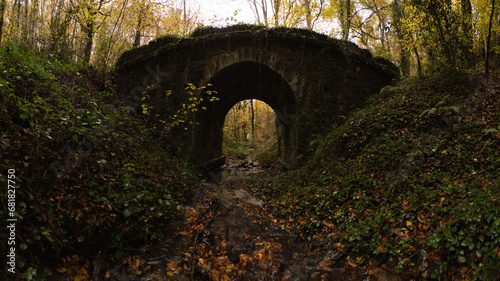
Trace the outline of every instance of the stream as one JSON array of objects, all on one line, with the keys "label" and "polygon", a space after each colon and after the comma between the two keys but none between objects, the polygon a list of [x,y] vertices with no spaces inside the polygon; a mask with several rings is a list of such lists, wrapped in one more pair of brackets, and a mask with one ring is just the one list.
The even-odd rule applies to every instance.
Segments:
[{"label": "stream", "polygon": [[252,190],[240,180],[248,177],[270,175],[271,171],[252,161],[232,160],[225,164],[220,170],[209,175],[207,181],[202,182],[193,201],[184,206],[184,214],[176,229],[168,229],[169,236],[156,247],[138,250],[130,263],[120,263],[106,270],[109,276],[106,280],[115,280],[119,281],[136,280],[152,281],[159,280],[290,280],[295,281],[318,280],[368,280],[389,281],[402,280],[398,275],[382,272],[375,274],[365,267],[353,266],[344,253],[329,248],[323,242],[309,242],[299,238],[291,231],[281,225],[277,221],[266,209],[264,202],[252,195]]}]

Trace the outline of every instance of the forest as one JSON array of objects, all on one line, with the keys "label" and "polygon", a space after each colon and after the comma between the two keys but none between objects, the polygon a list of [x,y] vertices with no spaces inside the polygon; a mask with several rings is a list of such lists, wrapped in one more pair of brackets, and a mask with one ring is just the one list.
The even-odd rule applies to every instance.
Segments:
[{"label": "forest", "polygon": [[[497,0],[462,0],[458,1],[444,0],[434,1],[412,0],[408,1],[350,0],[327,1],[323,0],[246,0],[255,16],[255,23],[267,26],[299,27],[321,32],[340,39],[349,40],[377,55],[385,57],[397,63],[403,75],[420,75],[424,73],[446,68],[470,69],[482,65],[487,71],[491,62],[497,58],[500,39],[500,18]],[[0,38],[3,43],[11,42],[20,45],[42,57],[91,64],[100,70],[109,70],[123,51],[145,44],[158,37],[166,34],[187,35],[200,25],[223,25],[239,23],[231,16],[223,19],[206,15],[199,4],[193,0],[136,1],[122,0],[16,0],[12,1],[2,0],[0,4]]]},{"label": "forest", "polygon": [[[6,223],[0,234],[0,278],[4,280],[434,280],[500,280],[500,1],[490,0],[15,0],[0,0],[0,183],[2,187],[0,217]],[[179,40],[213,27],[249,24],[265,28],[302,28],[352,43],[398,65],[401,78],[368,98],[363,107],[354,109],[334,130],[315,135],[298,167],[289,171],[280,164],[277,115],[266,103],[252,98],[239,102],[225,115],[223,151],[227,158],[224,170],[201,171],[160,141],[165,133],[146,109],[136,112],[119,100],[113,78],[116,63],[122,53],[163,37]],[[225,17],[215,16],[206,11],[206,2],[213,6],[231,2],[242,6]],[[245,11],[253,14],[253,22],[240,22],[237,16]],[[183,117],[176,117],[167,126],[178,126]],[[187,84],[186,91],[204,86]]]}]

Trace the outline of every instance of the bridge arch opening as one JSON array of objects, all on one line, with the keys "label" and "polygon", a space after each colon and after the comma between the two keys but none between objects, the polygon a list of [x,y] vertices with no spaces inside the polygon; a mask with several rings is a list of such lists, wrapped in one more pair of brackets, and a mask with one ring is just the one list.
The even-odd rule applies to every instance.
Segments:
[{"label": "bridge arch opening", "polygon": [[225,118],[223,137],[223,152],[227,158],[232,159],[257,161],[262,164],[271,164],[278,161],[277,157],[279,149],[279,137],[278,124],[275,119],[276,115],[274,111],[269,105],[262,101],[255,99],[248,99],[238,103],[230,109]]},{"label": "bridge arch opening", "polygon": [[224,124],[226,116],[232,107],[245,100],[259,100],[269,105],[274,110],[279,136],[279,147],[278,156],[282,164],[289,167],[295,165],[297,150],[297,144],[295,136],[295,119],[296,105],[294,93],[287,82],[275,71],[264,64],[250,61],[246,61],[233,64],[222,69],[213,76],[207,83],[213,85],[217,92],[220,100],[206,105],[207,110],[197,114],[196,121],[200,124],[195,128],[194,137],[195,142],[193,155],[195,162],[206,167],[224,163],[222,146],[223,142]]}]

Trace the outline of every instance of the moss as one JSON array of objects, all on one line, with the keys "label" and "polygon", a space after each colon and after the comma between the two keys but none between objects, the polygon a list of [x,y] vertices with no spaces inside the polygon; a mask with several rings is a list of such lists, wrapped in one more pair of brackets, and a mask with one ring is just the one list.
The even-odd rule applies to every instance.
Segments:
[{"label": "moss", "polygon": [[150,54],[155,54],[164,49],[169,47],[173,49],[177,42],[183,38],[181,36],[168,34],[157,38],[151,41],[146,45],[138,47],[135,47],[123,53],[118,60],[116,64],[116,69],[122,68],[134,62],[140,61],[141,57],[144,61],[147,58],[153,56]]},{"label": "moss", "polygon": [[339,54],[346,55],[354,61],[362,61],[379,69],[394,78],[399,77],[399,70],[390,62],[384,59],[378,57],[374,58],[368,50],[360,48],[353,43],[336,39],[313,31],[303,29],[279,27],[273,28],[267,28],[261,25],[240,24],[232,26],[222,27],[202,26],[194,30],[189,37],[183,38],[176,36],[169,35],[158,38],[144,46],[127,51],[120,57],[116,65],[117,72],[137,64],[141,64],[155,59],[155,56],[168,54],[176,51],[179,53],[183,51],[193,52],[193,56],[197,56],[204,52],[194,51],[197,50],[203,51],[210,47],[222,46],[221,48],[247,43],[245,41],[261,42],[266,45],[273,43],[288,46],[293,46],[293,48],[302,47],[307,50],[314,51],[319,50]]},{"label": "moss", "polygon": [[190,35],[190,37],[200,37],[217,34],[225,34],[234,32],[239,31],[254,31],[259,30],[266,29],[266,27],[261,25],[243,24],[238,24],[230,26],[224,27],[202,26],[199,27],[194,30]]}]

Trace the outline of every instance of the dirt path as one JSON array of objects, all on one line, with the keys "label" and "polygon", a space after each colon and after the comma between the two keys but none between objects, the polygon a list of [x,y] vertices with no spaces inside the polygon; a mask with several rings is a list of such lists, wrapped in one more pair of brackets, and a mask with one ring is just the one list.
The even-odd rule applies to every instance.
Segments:
[{"label": "dirt path", "polygon": [[229,171],[224,180],[217,183],[204,182],[194,203],[185,207],[184,220],[179,230],[158,247],[140,252],[133,256],[130,263],[117,265],[109,270],[110,274],[108,280],[292,280],[296,281],[309,280],[399,280],[378,274],[378,278],[368,275],[366,268],[351,265],[353,261],[348,261],[343,253],[327,248],[325,244],[318,242],[309,242],[296,238],[293,232],[283,227],[266,209],[265,203],[254,196],[249,187],[237,179],[241,173],[259,173],[264,172],[258,165],[242,162],[230,164],[231,169],[240,169],[236,171]]}]

